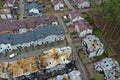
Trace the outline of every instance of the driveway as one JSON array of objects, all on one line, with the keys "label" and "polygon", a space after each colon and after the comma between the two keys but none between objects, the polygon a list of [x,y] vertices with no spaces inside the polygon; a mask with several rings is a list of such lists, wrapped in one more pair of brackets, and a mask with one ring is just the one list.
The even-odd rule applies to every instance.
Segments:
[{"label": "driveway", "polygon": [[58,18],[58,20],[62,26],[63,26],[66,33],[66,39],[69,46],[71,46],[74,54],[74,57],[76,61],[76,66],[78,70],[83,74],[81,74],[82,76],[82,80],[88,80],[88,73],[87,75],[85,67],[82,62],[82,61],[79,56],[77,52],[76,53],[76,49],[73,45],[72,40],[70,37],[70,35],[67,28],[66,27],[61,17],[62,16],[57,16]]},{"label": "driveway", "polygon": [[64,0],[65,3],[69,9],[74,9],[74,8],[68,0]]},{"label": "driveway", "polygon": [[19,5],[20,9],[19,7],[20,11],[20,14],[19,19],[23,19],[24,15],[24,2],[25,4],[24,0],[19,0]]}]

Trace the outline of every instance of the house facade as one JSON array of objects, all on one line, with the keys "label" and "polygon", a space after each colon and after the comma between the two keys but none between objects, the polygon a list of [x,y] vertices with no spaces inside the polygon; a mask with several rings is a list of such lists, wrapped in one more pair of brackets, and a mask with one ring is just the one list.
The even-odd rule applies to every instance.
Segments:
[{"label": "house facade", "polygon": [[65,36],[64,33],[65,35],[63,27],[60,25],[50,25],[46,26],[40,27],[30,32],[28,32],[20,34],[11,34],[9,33],[5,34],[1,34],[0,37],[1,37],[0,40],[0,44],[10,44],[12,47],[12,49],[18,49],[16,48],[21,47],[23,48],[28,47],[32,45],[34,46],[39,45],[46,44],[57,41],[64,40]]},{"label": "house facade", "polygon": [[[105,79],[108,80],[119,80],[120,79],[120,75],[117,74],[117,72],[120,72],[120,67],[117,61],[116,61],[112,58],[106,58],[102,59],[102,60],[97,62],[94,64],[95,68],[95,69],[98,73],[103,74],[105,75]],[[116,78],[116,76],[117,76],[117,77]]]},{"label": "house facade", "polygon": [[74,2],[77,6],[77,7],[81,9],[82,8],[86,8],[90,7],[90,2],[87,1],[89,0],[74,0]]},{"label": "house facade", "polygon": [[104,46],[99,39],[99,38],[93,35],[87,35],[84,39],[83,37],[82,44],[83,49],[86,53],[86,56],[89,58],[96,57],[94,56],[99,56],[103,54],[105,49]]},{"label": "house facade", "polygon": [[71,10],[68,15],[69,15],[69,17],[73,23],[74,22],[81,20],[85,20],[83,19],[85,18],[81,17],[81,13],[77,10],[73,9],[75,10]]},{"label": "house facade", "polygon": [[54,6],[54,10],[58,10],[63,11],[64,5],[64,1],[62,0],[51,0],[52,5]]},{"label": "house facade", "polygon": [[[63,79],[68,80],[82,80],[81,76],[81,72],[76,70],[71,71],[70,73],[62,75],[58,75],[55,79],[56,80],[65,80]],[[51,80],[52,80],[52,79],[51,78]]]},{"label": "house facade", "polygon": [[[28,5],[25,10],[27,11],[25,12],[27,16],[34,16],[34,15],[39,15],[40,14],[40,9],[41,8],[39,4],[35,2],[28,3]],[[42,13],[41,14],[42,14]]]},{"label": "house facade", "polygon": [[75,29],[79,36],[80,37],[84,37],[88,34],[92,34],[93,30],[92,26],[89,25],[89,23],[82,20],[80,20],[74,23],[75,25]]}]

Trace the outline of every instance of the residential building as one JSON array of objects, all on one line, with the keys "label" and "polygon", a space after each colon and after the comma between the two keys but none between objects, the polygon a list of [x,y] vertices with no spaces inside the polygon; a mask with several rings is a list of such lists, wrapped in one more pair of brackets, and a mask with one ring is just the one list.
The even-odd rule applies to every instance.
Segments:
[{"label": "residential building", "polygon": [[27,16],[29,16],[40,15],[41,14],[40,9],[40,5],[39,4],[35,2],[30,2],[32,3],[29,3],[25,10],[27,10],[25,12]]},{"label": "residential building", "polygon": [[62,75],[58,75],[55,79],[56,80],[65,80],[63,79],[68,80],[82,80],[81,75],[82,74],[78,71],[76,70],[71,71],[70,73]]},{"label": "residential building", "polygon": [[3,31],[1,32],[6,31],[4,32],[8,31],[14,33],[16,33],[20,30],[18,29],[25,28],[26,28],[26,22],[21,20],[5,20],[1,23],[0,24],[0,31]]},{"label": "residential building", "polygon": [[27,31],[35,29],[35,28],[44,26],[49,25],[58,25],[58,22],[57,17],[53,16],[43,16],[41,17],[33,17],[32,20],[5,20],[1,23],[0,24],[0,33],[23,33]]},{"label": "residential building", "polygon": [[0,44],[0,53],[5,53],[7,51],[12,51],[12,46],[9,44]]},{"label": "residential building", "polygon": [[40,27],[32,31],[20,34],[12,34],[8,33],[4,34],[0,34],[0,44],[9,44],[11,45],[13,49],[17,49],[19,47],[23,47],[21,48],[28,47],[33,44],[34,46],[39,45],[46,44],[57,41],[64,40],[65,36],[64,33],[65,35],[63,27],[60,25],[49,25],[47,26]]},{"label": "residential building", "polygon": [[77,6],[77,7],[81,9],[82,8],[86,8],[90,7],[90,2],[87,1],[89,0],[73,0],[74,2]]},{"label": "residential building", "polygon": [[5,2],[3,6],[4,8],[8,8],[9,6],[9,8],[13,7],[14,1],[16,0],[5,0]]},{"label": "residential building", "polygon": [[78,33],[79,37],[84,37],[88,34],[92,34],[93,29],[91,25],[89,25],[89,23],[82,20],[78,20],[80,21],[77,21],[74,23],[76,32]]},{"label": "residential building", "polygon": [[103,54],[105,49],[104,46],[99,39],[99,38],[94,35],[87,35],[84,39],[83,37],[82,43],[83,49],[85,52],[87,57],[89,58],[102,55]]},{"label": "residential building", "polygon": [[3,7],[4,8],[0,9],[0,13],[1,19],[5,20],[6,19],[12,19],[13,17],[12,13],[11,15],[11,10],[14,6],[13,7],[14,3],[14,0],[6,0],[4,1],[5,3],[4,2]]},{"label": "residential building", "polygon": [[63,11],[64,5],[64,1],[62,0],[51,0],[52,5],[54,6],[54,10],[58,10]]},{"label": "residential building", "polygon": [[72,52],[72,51],[71,47],[65,47],[61,48],[54,48],[48,51],[43,52],[45,55],[44,54],[41,58],[41,63],[43,63],[46,68],[50,68],[54,67],[59,64],[66,64],[70,62],[69,60],[68,60]]},{"label": "residential building", "polygon": [[[37,78],[37,80],[47,80],[49,78],[53,77],[57,75],[61,75],[66,73],[70,73],[71,77],[75,78],[73,77],[75,73],[76,76],[77,78],[80,73],[77,72],[79,71],[73,71],[73,70],[75,67],[75,61],[70,60],[68,63],[64,64],[59,64],[51,68],[47,69],[45,68],[47,67],[41,66],[44,64],[40,61],[42,56],[40,55],[36,55],[38,56],[32,56],[28,58],[20,59],[14,61],[4,62],[6,61],[1,61],[0,64],[0,77],[4,79],[9,79],[11,77],[18,80],[28,80],[28,78],[34,80],[33,78]],[[65,54],[69,54],[70,51],[71,53],[71,48],[69,47],[65,47],[61,48],[56,48],[60,50],[60,54],[64,53]],[[46,51],[44,52],[49,52],[47,51]],[[65,56],[63,55],[62,55],[60,56]]]},{"label": "residential building", "polygon": [[74,22],[81,20],[85,20],[84,19],[83,17],[80,16],[82,16],[80,12],[79,11],[74,9],[75,10],[71,10],[68,15],[69,15],[69,17],[73,23]]},{"label": "residential building", "polygon": [[[119,80],[120,78],[120,72],[119,74],[120,70],[120,67],[118,63],[118,62],[111,58],[106,58],[102,59],[102,60],[97,62],[93,65],[95,65],[95,70],[100,73],[105,75],[105,80]],[[118,75],[117,73],[118,71]]]}]

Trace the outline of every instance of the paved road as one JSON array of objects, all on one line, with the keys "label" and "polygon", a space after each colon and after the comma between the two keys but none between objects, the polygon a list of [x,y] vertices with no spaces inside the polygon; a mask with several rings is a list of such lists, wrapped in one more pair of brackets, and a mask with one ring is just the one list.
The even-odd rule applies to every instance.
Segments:
[{"label": "paved road", "polygon": [[63,21],[60,16],[61,15],[55,15],[57,16],[60,23],[64,28],[64,29],[66,33],[66,38],[69,46],[71,46],[74,54],[74,57],[76,61],[76,65],[78,69],[81,73],[83,80],[88,80],[88,75],[87,75],[85,67],[79,57],[77,51],[76,53],[76,48],[73,46],[72,41],[70,37],[70,35],[67,28],[66,27]]},{"label": "paved road", "polygon": [[24,58],[27,58],[31,56],[37,55],[41,55],[42,52],[50,49],[55,47],[60,48],[65,46],[65,42],[64,41],[60,42],[59,46],[57,42],[55,45],[55,42],[53,47],[51,44],[48,44],[49,46],[38,49],[36,46],[35,50],[31,50],[31,48],[27,53],[25,50],[21,52],[23,53],[17,55],[15,58],[9,59],[7,55],[7,57],[5,57],[2,55],[0,56],[0,60],[3,61],[4,60],[5,61],[9,61],[7,62],[11,61]]},{"label": "paved road", "polygon": [[23,19],[24,13],[24,0],[19,0],[19,4],[20,8],[19,7],[20,11],[20,14],[19,19]]},{"label": "paved road", "polygon": [[69,9],[74,9],[74,8],[70,3],[68,0],[64,0],[65,3]]}]

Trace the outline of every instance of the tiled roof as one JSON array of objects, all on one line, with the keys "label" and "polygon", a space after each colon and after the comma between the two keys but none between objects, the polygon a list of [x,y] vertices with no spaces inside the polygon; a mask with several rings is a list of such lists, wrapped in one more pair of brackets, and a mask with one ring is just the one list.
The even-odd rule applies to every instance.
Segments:
[{"label": "tiled roof", "polygon": [[80,31],[82,31],[88,29],[93,29],[91,25],[89,25],[89,23],[82,20],[76,22],[73,24],[78,25]]},{"label": "tiled roof", "polygon": [[16,30],[22,28],[26,28],[26,22],[25,21],[17,20],[7,20],[3,21],[0,25],[0,30]]},{"label": "tiled roof", "polygon": [[64,3],[64,1],[62,0],[51,0],[51,1],[54,6],[58,4],[59,3],[65,4]]},{"label": "tiled roof", "polygon": [[62,26],[60,25],[55,25],[57,26],[48,25],[50,26],[46,26],[39,28],[38,28],[31,32],[27,32],[22,34],[8,34],[10,33],[4,34],[0,34],[0,44],[3,43],[9,43],[13,45],[18,44],[25,43],[40,39],[44,38],[50,35],[59,35],[64,34],[64,30]]},{"label": "tiled roof", "polygon": [[22,28],[27,28],[28,29],[37,27],[35,26],[37,25],[44,24],[42,25],[47,24],[51,25],[53,23],[51,22],[57,21],[57,17],[53,16],[51,16],[47,18],[47,16],[43,16],[43,17],[32,18],[30,22],[30,20],[24,21],[26,20],[6,20],[1,23],[0,24],[0,31],[3,30],[18,30]]},{"label": "tiled roof", "polygon": [[77,10],[74,9],[70,11],[69,14],[71,15],[72,19],[77,18],[75,17],[81,16],[81,13]]},{"label": "tiled roof", "polygon": [[26,9],[28,10],[32,10],[30,9],[34,8],[39,10],[40,9],[40,5],[34,2],[33,2],[29,4]]}]

